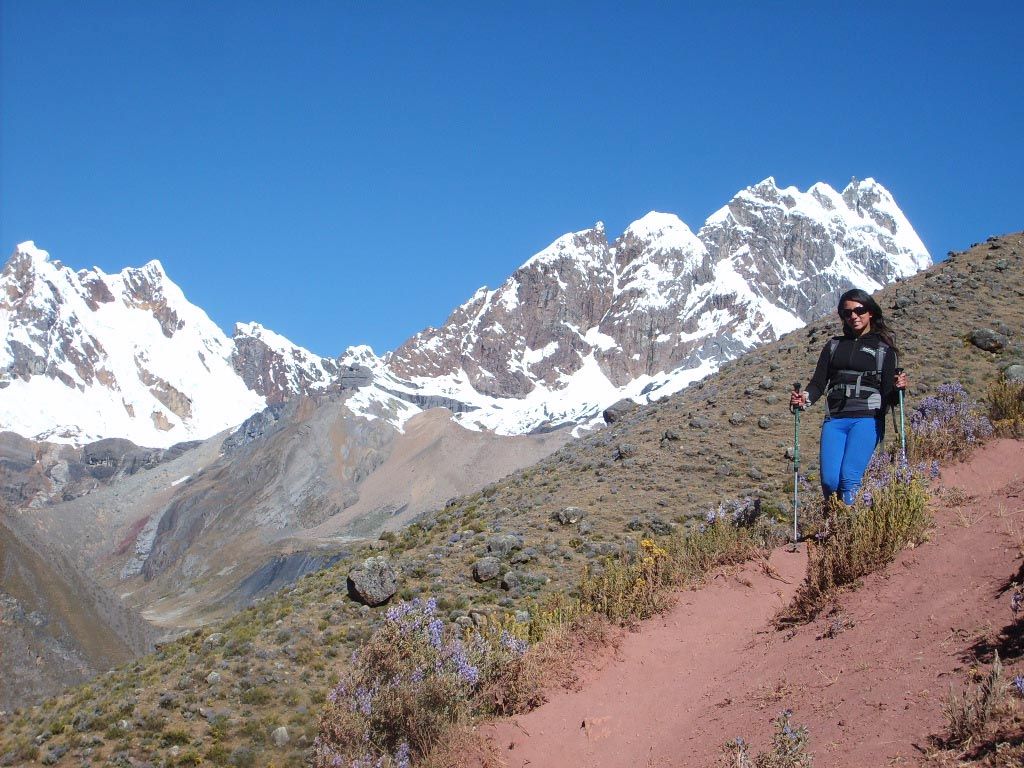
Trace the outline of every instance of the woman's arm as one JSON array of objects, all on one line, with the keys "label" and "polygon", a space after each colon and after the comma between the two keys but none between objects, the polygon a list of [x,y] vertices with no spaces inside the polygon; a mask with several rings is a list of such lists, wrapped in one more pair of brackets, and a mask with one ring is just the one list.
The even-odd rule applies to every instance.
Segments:
[{"label": "woman's arm", "polygon": [[828,371],[830,360],[830,355],[829,353],[831,341],[824,346],[820,355],[813,375],[805,389],[808,399],[808,403],[814,403],[822,394],[826,387],[828,379]]}]

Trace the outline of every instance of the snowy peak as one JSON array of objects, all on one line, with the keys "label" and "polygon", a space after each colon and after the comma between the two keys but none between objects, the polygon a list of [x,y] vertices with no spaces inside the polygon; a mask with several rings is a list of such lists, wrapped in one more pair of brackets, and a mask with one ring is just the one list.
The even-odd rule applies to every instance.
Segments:
[{"label": "snowy peak", "polygon": [[315,391],[327,389],[337,378],[341,369],[338,363],[329,359],[320,357],[257,323],[237,323],[232,338],[234,346],[232,362],[235,371],[249,389],[264,397],[268,404],[280,403],[297,394],[309,394]]},{"label": "snowy peak", "polygon": [[[651,212],[631,224],[612,244],[602,226],[566,234],[529,259],[496,291],[482,289],[456,310],[440,329],[426,328],[386,358],[389,374],[413,383],[419,390],[478,405],[457,415],[463,423],[504,431],[524,431],[593,414],[623,395],[655,397],[675,390],[757,344],[774,339],[830,309],[840,292],[854,284],[870,290],[931,264],[929,255],[887,191],[873,179],[853,183],[841,194],[822,182],[804,192],[770,177],[743,190],[710,217],[696,234],[673,213]],[[481,396],[500,399],[501,406],[479,405]]]},{"label": "snowy peak", "polygon": [[209,435],[238,423],[260,408],[302,394],[345,391],[349,409],[368,418],[385,418],[397,427],[425,408],[444,406],[465,426],[514,434],[565,424],[593,423],[604,408],[625,396],[643,401],[673,393],[757,344],[774,339],[831,310],[839,293],[854,285],[871,290],[930,265],[930,256],[890,193],[874,179],[854,180],[840,192],[821,182],[804,191],[769,178],[739,191],[695,232],[675,214],[650,211],[610,242],[603,224],[563,235],[525,261],[497,289],[481,288],[454,310],[440,328],[426,328],[380,359],[366,346],[349,347],[337,360],[322,358],[257,323],[238,323],[230,340],[184,296],[157,261],[110,276],[97,269],[73,272],[30,242],[20,244],[0,275],[0,426],[28,436],[73,441],[115,436],[156,447]]},{"label": "snowy peak", "polygon": [[30,243],[22,243],[0,273],[0,413],[2,427],[30,437],[79,443],[108,436],[126,437],[139,444],[160,447],[213,434],[245,418],[263,403],[234,373],[230,365],[232,345],[203,311],[188,303],[157,261],[110,276],[97,269],[75,272]]}]

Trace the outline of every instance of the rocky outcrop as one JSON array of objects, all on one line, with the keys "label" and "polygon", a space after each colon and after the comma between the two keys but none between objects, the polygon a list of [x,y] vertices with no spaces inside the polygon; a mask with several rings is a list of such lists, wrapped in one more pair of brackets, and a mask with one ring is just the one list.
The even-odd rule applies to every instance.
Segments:
[{"label": "rocky outcrop", "polygon": [[180,443],[167,449],[142,448],[127,440],[116,438],[105,439],[77,448],[70,446],[33,441],[10,432],[0,432],[0,510],[20,511],[81,497],[123,478],[144,470],[149,470],[178,457],[199,444],[195,442]]},{"label": "rocky outcrop", "polygon": [[[269,406],[281,403],[296,395],[308,395],[325,389],[342,376],[343,369],[336,361],[320,357],[255,323],[237,324],[233,335],[234,349],[232,361],[234,369],[249,388],[264,397]],[[352,370],[348,368],[345,372],[351,382],[354,378]]]}]

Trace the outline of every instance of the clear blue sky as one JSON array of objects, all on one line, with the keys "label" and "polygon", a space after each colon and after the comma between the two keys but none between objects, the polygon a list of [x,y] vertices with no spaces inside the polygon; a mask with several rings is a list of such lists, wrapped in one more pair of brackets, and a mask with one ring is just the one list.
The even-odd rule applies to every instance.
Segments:
[{"label": "clear blue sky", "polygon": [[320,354],[333,355],[358,342],[386,352],[424,326],[438,324],[480,285],[497,286],[521,263],[561,234],[604,220],[612,237],[650,209],[677,213],[695,230],[737,191],[768,176],[805,188],[819,179],[841,188],[853,177],[875,177],[891,190],[935,258],[992,234],[1024,229],[1024,57],[1021,53],[1021,2],[706,3],[697,11],[689,3],[411,2],[65,2],[0,1],[0,245],[5,259],[18,241],[31,239],[74,268],[97,265],[110,272],[157,257],[186,294],[229,333],[235,321],[256,320]]}]

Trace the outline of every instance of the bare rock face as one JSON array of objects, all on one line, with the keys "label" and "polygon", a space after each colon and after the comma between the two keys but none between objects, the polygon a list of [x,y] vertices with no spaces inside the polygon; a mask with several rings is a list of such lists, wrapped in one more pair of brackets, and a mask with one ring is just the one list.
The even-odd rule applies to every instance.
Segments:
[{"label": "bare rock face", "polygon": [[0,510],[15,512],[81,497],[120,479],[157,466],[173,459],[196,446],[195,442],[182,443],[167,449],[156,449],[140,447],[127,440],[116,438],[105,439],[77,448],[71,446],[33,441],[11,432],[0,432]]},{"label": "bare rock face", "polygon": [[249,388],[265,397],[268,405],[281,403],[296,395],[309,395],[316,391],[325,389],[342,375],[344,369],[336,361],[319,357],[254,323],[236,325],[233,338],[234,348],[232,363],[235,370]]},{"label": "bare rock face", "polygon": [[463,369],[476,391],[498,397],[523,397],[533,389],[537,380],[552,384],[562,375],[577,371],[591,346],[580,336],[579,329],[592,328],[610,307],[610,289],[614,276],[603,224],[592,229],[564,236],[518,269],[498,291],[479,290],[468,302],[455,310],[442,329],[428,328],[399,347],[388,361],[390,370],[402,378],[443,376]]}]

